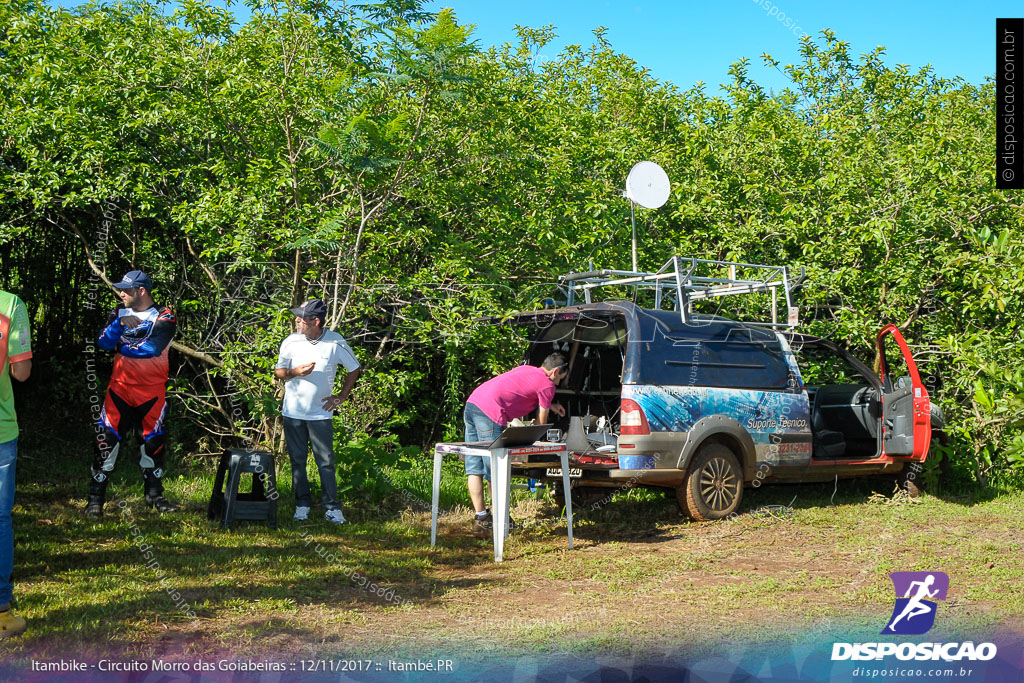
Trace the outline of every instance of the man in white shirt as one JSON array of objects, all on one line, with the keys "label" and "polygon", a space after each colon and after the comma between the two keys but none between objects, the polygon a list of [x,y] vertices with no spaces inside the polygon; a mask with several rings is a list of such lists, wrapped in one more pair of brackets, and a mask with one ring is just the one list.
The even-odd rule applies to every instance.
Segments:
[{"label": "man in white shirt", "polygon": [[[306,465],[310,443],[319,472],[325,519],[339,525],[345,522],[337,500],[337,486],[333,447],[332,411],[346,401],[360,372],[360,366],[352,350],[341,335],[324,328],[327,308],[323,299],[312,299],[290,311],[296,316],[296,332],[283,340],[275,370],[275,377],[286,380],[282,411],[286,441],[292,468],[292,479],[296,508],[294,519],[300,521],[308,519],[311,503],[310,487],[306,472]],[[348,371],[340,394],[332,393],[339,363]]]}]

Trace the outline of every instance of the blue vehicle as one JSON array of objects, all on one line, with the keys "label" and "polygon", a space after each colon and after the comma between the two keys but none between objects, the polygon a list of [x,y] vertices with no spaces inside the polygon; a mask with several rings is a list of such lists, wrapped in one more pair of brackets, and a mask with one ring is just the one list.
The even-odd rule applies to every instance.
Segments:
[{"label": "blue vehicle", "polygon": [[[630,301],[592,302],[517,314],[512,320],[533,330],[525,361],[536,365],[549,353],[560,350],[569,357],[570,372],[555,394],[568,413],[552,425],[566,432],[573,463],[570,473],[579,502],[608,497],[613,491],[638,486],[673,488],[682,511],[696,521],[726,518],[738,509],[745,489],[780,482],[806,482],[878,474],[903,474],[908,488],[928,453],[933,428],[942,429],[942,415],[932,408],[909,349],[895,325],[884,328],[876,341],[882,361],[879,374],[830,341],[793,332],[789,324],[754,324],[693,312],[682,287],[677,287],[673,310],[644,307]],[[626,281],[639,275],[601,270],[600,275]],[[556,470],[529,470],[533,477],[561,475]],[[690,293],[701,291],[691,274],[684,281]],[[709,286],[721,288],[721,277]]]}]

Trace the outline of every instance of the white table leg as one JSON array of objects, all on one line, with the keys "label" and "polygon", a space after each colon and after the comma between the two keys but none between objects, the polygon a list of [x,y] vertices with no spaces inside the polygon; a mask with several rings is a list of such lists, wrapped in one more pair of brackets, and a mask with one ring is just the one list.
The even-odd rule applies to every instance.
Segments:
[{"label": "white table leg", "polygon": [[439,504],[440,483],[442,466],[443,454],[435,449],[434,458],[432,496],[432,509],[431,532],[431,547],[434,547],[436,543],[438,510]]},{"label": "white table leg", "polygon": [[507,532],[509,513],[509,499],[508,453],[506,449],[495,449],[491,453],[492,497],[493,495],[492,530],[495,562],[503,562],[503,547]]},{"label": "white table leg", "polygon": [[571,550],[573,547],[573,519],[570,482],[568,459],[568,452],[564,450],[560,455],[564,494],[565,498],[567,522],[569,545]]},{"label": "white table leg", "polygon": [[510,514],[511,492],[511,460],[508,456],[508,452],[506,449],[504,460],[504,475],[506,483],[505,490],[505,506],[506,510],[505,521],[504,539],[509,538],[511,525]]}]

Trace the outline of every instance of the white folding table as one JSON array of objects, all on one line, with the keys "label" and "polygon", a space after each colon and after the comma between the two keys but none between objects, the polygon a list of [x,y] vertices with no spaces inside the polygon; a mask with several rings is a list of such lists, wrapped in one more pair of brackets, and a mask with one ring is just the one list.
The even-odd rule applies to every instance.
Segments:
[{"label": "white folding table", "polygon": [[493,519],[492,531],[495,563],[503,561],[503,544],[508,535],[509,521],[511,466],[513,462],[527,462],[530,455],[559,455],[565,499],[569,547],[573,547],[572,509],[567,448],[565,444],[539,442],[532,445],[489,449],[478,444],[460,443],[436,443],[434,454],[431,535],[431,547],[436,545],[438,508],[439,504],[441,469],[444,456],[483,456],[491,459]]}]

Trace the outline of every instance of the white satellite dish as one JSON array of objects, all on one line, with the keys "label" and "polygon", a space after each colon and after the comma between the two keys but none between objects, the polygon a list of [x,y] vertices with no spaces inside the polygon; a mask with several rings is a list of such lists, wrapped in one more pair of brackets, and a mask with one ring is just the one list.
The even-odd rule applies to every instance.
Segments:
[{"label": "white satellite dish", "polygon": [[633,166],[626,180],[626,197],[639,206],[650,209],[656,209],[665,204],[670,194],[670,184],[668,176],[662,168],[656,162],[642,161]]},{"label": "white satellite dish", "polygon": [[641,161],[633,166],[626,180],[626,189],[624,196],[630,200],[632,233],[632,264],[634,272],[638,272],[637,244],[635,218],[635,205],[650,209],[657,209],[664,205],[670,194],[670,184],[667,174],[658,164],[648,161]]}]

